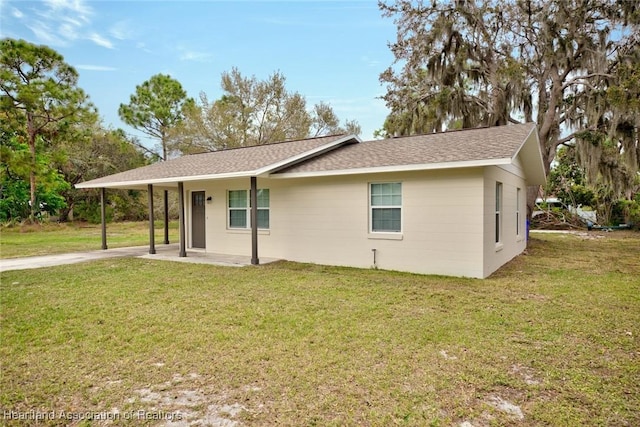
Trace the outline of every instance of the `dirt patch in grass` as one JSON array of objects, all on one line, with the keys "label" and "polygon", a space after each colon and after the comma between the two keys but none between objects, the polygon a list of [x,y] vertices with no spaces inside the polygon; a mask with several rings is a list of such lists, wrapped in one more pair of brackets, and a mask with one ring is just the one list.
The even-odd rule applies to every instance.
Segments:
[{"label": "dirt patch in grass", "polygon": [[[186,378],[179,374],[174,375],[171,380],[161,384],[133,390],[134,397],[129,398],[127,402],[130,406],[141,408],[133,413],[146,413],[164,415],[164,425],[173,427],[198,425],[209,426],[226,426],[231,427],[241,425],[241,418],[243,413],[247,412],[247,408],[238,402],[229,402],[229,396],[224,393],[219,394],[205,393],[201,384],[199,384],[200,375],[191,372]],[[244,391],[256,391],[256,388],[244,387]]]}]

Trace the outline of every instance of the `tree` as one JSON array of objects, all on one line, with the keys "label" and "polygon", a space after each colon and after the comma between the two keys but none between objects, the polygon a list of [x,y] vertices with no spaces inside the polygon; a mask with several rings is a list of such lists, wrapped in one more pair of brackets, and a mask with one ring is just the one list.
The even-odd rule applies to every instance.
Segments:
[{"label": "tree", "polygon": [[340,124],[340,120],[330,105],[324,102],[319,103],[314,105],[311,117],[312,124],[308,136],[318,137],[318,136],[344,133],[357,135],[361,133],[361,127],[355,120],[346,120],[343,126]]},{"label": "tree", "polygon": [[2,92],[0,108],[7,118],[13,120],[17,147],[24,140],[29,151],[29,161],[27,167],[29,178],[30,196],[29,200],[30,212],[29,217],[33,221],[41,204],[36,198],[38,170],[48,174],[48,168],[42,166],[42,162],[48,162],[37,153],[46,149],[49,142],[48,136],[74,123],[82,113],[87,113],[91,108],[87,103],[87,97],[77,85],[78,73],[66,63],[61,55],[49,47],[35,45],[22,40],[7,39],[0,40],[0,88]]},{"label": "tree", "polygon": [[563,203],[574,207],[585,206],[597,208],[598,203],[595,193],[587,187],[586,176],[583,168],[581,168],[575,158],[575,152],[564,147],[558,150],[556,158],[556,165],[550,172],[544,194],[557,196]]},{"label": "tree", "polygon": [[274,142],[337,133],[360,133],[360,126],[355,121],[347,121],[343,127],[330,106],[324,103],[316,104],[311,112],[307,111],[305,98],[297,92],[291,92],[286,89],[286,78],[279,72],[272,73],[266,81],[258,80],[255,76],[244,77],[236,67],[229,72],[224,72],[221,79],[222,97],[211,103],[205,94],[201,92],[199,104],[189,105],[185,111],[186,119],[172,134],[172,144],[178,150],[184,153],[211,151],[229,148],[264,144]]},{"label": "tree", "polygon": [[[640,114],[627,114],[633,93],[624,91],[623,97],[616,89],[636,81],[638,65],[636,53],[638,45],[640,14],[633,2],[576,0],[468,1],[433,2],[428,5],[407,0],[399,0],[392,4],[378,3],[385,17],[394,17],[398,28],[397,40],[390,45],[397,64],[381,74],[381,81],[387,84],[385,99],[392,112],[385,122],[386,135],[440,131],[451,122],[464,128],[498,125],[516,121],[531,121],[536,117],[545,167],[549,171],[559,146],[564,145],[580,150],[589,146],[579,142],[596,134],[600,140],[608,140],[627,156],[631,172],[638,171],[637,150]],[[530,207],[536,194],[534,190],[529,196]]]},{"label": "tree", "polygon": [[178,81],[167,75],[158,74],[136,87],[135,94],[131,95],[129,104],[121,104],[118,111],[120,118],[127,124],[160,141],[162,151],[159,155],[162,160],[168,160],[168,132],[184,119],[183,111],[193,100],[187,97],[186,92]]},{"label": "tree", "polygon": [[505,18],[501,5],[488,2],[478,5],[473,2],[453,2],[433,3],[431,7],[400,0],[393,5],[379,4],[386,16],[400,15],[396,22],[398,26],[398,40],[390,46],[397,62],[406,61],[400,73],[389,67],[381,76],[381,80],[388,84],[388,91],[384,98],[393,112],[386,126],[389,132],[404,134],[438,132],[450,121],[460,120],[463,128],[501,125],[515,120],[511,115],[512,109],[522,109],[529,117],[531,113],[530,101],[519,65],[514,59],[514,48],[507,37],[511,25]]},{"label": "tree", "polygon": [[587,182],[593,186],[600,185],[615,199],[620,198],[633,200],[633,189],[637,187],[640,152],[640,44],[635,44],[620,52],[610,64],[608,74],[602,77],[599,87],[588,87],[579,94],[587,108],[583,107],[577,102],[572,118],[582,130],[576,133],[575,151],[578,163],[585,169]]},{"label": "tree", "polygon": [[[59,194],[65,198],[65,207],[59,210],[59,221],[66,221],[70,219],[70,215],[78,204],[82,206],[79,216],[91,221],[99,221],[99,191],[79,190],[73,187],[77,183],[128,170],[145,165],[148,161],[132,137],[127,136],[123,130],[106,129],[97,121],[84,123],[77,127],[75,137],[67,138],[58,145],[58,149],[63,155],[56,164],[59,172],[70,186]],[[139,220],[143,219],[146,205],[138,196],[138,192],[122,190],[112,190],[109,195],[111,200],[117,199],[118,203],[114,210],[113,214],[116,219]],[[92,200],[96,203],[85,203]]]},{"label": "tree", "polygon": [[[136,87],[136,93],[131,95],[129,104],[121,104],[119,108],[119,115],[124,122],[150,136],[159,140],[161,147],[161,160],[166,161],[169,156],[169,133],[183,121],[185,112],[194,101],[187,97],[186,92],[178,81],[167,75],[158,74]],[[168,245],[169,198],[168,191],[164,190],[164,243]],[[147,147],[140,145],[141,149]]]},{"label": "tree", "polygon": [[[0,157],[2,161],[0,168],[0,222],[19,221],[30,217],[31,213],[30,202],[30,173],[33,169],[30,150],[24,139],[19,137],[18,126],[10,116],[4,115],[0,121]],[[59,193],[70,186],[55,169],[50,167],[52,155],[39,145],[36,151],[36,174],[38,178],[35,192],[39,212],[43,211],[49,214],[54,214],[57,209],[64,205],[64,200]]]}]

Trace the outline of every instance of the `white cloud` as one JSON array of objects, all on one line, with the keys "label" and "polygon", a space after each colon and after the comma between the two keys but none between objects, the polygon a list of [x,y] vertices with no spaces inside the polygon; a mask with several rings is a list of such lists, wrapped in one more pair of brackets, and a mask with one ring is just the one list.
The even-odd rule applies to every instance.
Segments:
[{"label": "white cloud", "polygon": [[62,23],[58,29],[58,33],[64,38],[68,40],[74,40],[78,38],[78,30],[75,26],[68,23]]},{"label": "white cloud", "polygon": [[80,65],[75,66],[76,69],[92,71],[115,71],[118,69],[114,67],[95,65],[86,64],[82,64]]},{"label": "white cloud", "polygon": [[183,61],[208,62],[210,63],[214,56],[210,53],[196,50],[184,45],[179,45],[175,48],[180,54],[179,59]]},{"label": "white cloud", "polygon": [[57,36],[55,32],[45,23],[40,21],[37,21],[26,25],[33,33],[39,41],[47,45],[56,46],[67,46],[66,40]]},{"label": "white cloud", "polygon": [[112,42],[106,38],[97,33],[93,33],[89,34],[88,39],[92,41],[96,44],[103,47],[110,49],[113,49],[114,47]]},{"label": "white cloud", "polygon": [[24,17],[24,14],[18,9],[14,7],[13,9],[12,7],[12,14],[15,18],[20,19]]},{"label": "white cloud", "polygon": [[85,1],[81,0],[42,0],[48,7],[54,11],[67,10],[77,14],[84,20],[88,20],[88,16],[93,14],[93,11],[91,7],[87,5]]},{"label": "white cloud", "polygon": [[180,57],[181,60],[189,61],[202,62],[209,62],[213,59],[213,55],[209,53],[193,51],[183,51]]},{"label": "white cloud", "polygon": [[74,26],[79,28],[85,25],[85,23],[88,24],[91,22],[84,22],[71,16],[62,16],[61,18],[66,24]]},{"label": "white cloud", "polygon": [[25,10],[22,11],[14,8],[13,15],[23,21],[25,26],[30,29],[39,42],[53,46],[67,46],[71,43],[80,40],[90,40],[99,46],[110,49],[114,48],[112,41],[93,28],[92,17],[96,14],[87,0],[42,0],[37,8],[29,11]]},{"label": "white cloud", "polygon": [[121,40],[133,39],[133,30],[129,22],[125,21],[119,21],[112,26],[109,30],[109,34],[116,39]]}]

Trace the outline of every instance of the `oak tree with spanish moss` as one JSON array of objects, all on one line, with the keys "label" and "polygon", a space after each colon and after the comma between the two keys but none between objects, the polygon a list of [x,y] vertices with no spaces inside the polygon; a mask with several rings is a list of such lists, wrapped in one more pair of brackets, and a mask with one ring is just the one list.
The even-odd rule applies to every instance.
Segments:
[{"label": "oak tree with spanish moss", "polygon": [[[485,2],[466,0],[434,2],[400,0],[393,2],[379,2],[383,15],[393,19],[397,27],[397,39],[389,45],[395,57],[395,63],[381,74],[380,80],[388,86],[384,98],[391,111],[384,124],[383,133],[389,136],[441,131],[453,127],[497,126],[511,122],[536,121],[545,167],[548,173],[558,148],[563,145],[576,150],[593,179],[604,180],[622,192],[637,175],[640,152],[638,134],[640,111],[638,105],[640,10],[633,2],[610,0],[496,0]],[[528,205],[532,206],[537,192],[529,190]]]}]

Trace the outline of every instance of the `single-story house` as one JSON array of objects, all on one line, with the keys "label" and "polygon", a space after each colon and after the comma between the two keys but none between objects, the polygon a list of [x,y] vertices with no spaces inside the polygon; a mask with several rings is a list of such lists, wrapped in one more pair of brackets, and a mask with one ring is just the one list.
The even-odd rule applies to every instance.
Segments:
[{"label": "single-story house", "polygon": [[[526,123],[363,142],[355,135],[336,135],[190,155],[81,183],[77,188],[101,188],[103,196],[108,188],[177,190],[180,203],[180,256],[186,256],[188,250],[251,256],[253,265],[259,263],[259,256],[322,264],[396,270],[419,273],[485,278],[526,248],[526,187],[545,183],[545,175],[535,123]],[[151,253],[154,244],[151,232]]]}]

